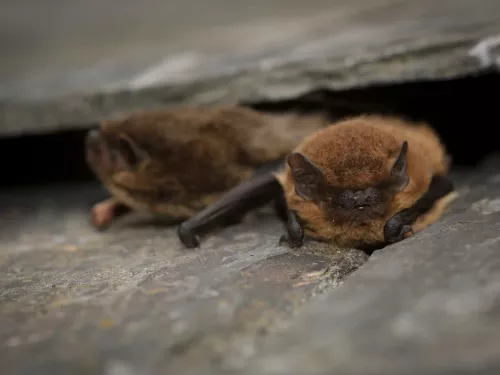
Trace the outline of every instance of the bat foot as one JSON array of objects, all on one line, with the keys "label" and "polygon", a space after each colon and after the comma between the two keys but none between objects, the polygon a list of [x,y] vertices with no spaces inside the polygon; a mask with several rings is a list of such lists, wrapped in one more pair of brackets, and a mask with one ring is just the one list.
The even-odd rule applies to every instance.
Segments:
[{"label": "bat foot", "polygon": [[287,246],[290,248],[294,249],[302,247],[303,243],[301,240],[295,240],[290,239],[290,237],[286,235],[282,235],[279,240],[279,245],[286,246]]},{"label": "bat foot", "polygon": [[196,248],[200,247],[200,240],[199,236],[194,233],[194,231],[187,227],[182,224],[178,227],[177,233],[178,237],[182,243],[186,248]]},{"label": "bat foot", "polygon": [[131,209],[113,198],[109,198],[93,205],[91,211],[91,224],[98,230],[102,231],[106,229],[117,219],[131,212]]},{"label": "bat foot", "polygon": [[102,231],[106,229],[110,226],[114,219],[114,211],[113,213],[114,207],[106,201],[97,204],[92,208],[91,213],[91,223],[97,230]]},{"label": "bat foot", "polygon": [[413,230],[411,225],[405,224],[403,219],[401,215],[396,215],[389,219],[386,223],[384,227],[384,237],[386,242],[392,244],[401,241],[406,238],[408,233],[413,234]]},{"label": "bat foot", "polygon": [[296,212],[290,210],[287,214],[288,217],[286,227],[287,233],[280,238],[279,243],[281,245],[285,245],[291,248],[300,248],[303,244],[304,234],[304,230],[302,225]]}]

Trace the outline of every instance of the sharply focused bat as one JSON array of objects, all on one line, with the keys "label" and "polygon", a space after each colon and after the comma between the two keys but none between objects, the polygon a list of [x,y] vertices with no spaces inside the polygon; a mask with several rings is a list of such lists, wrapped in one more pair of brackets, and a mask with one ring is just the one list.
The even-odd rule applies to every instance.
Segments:
[{"label": "sharply focused bat", "polygon": [[99,129],[91,130],[86,137],[86,160],[92,171],[111,194],[110,198],[95,205],[92,211],[92,221],[97,228],[105,228],[116,218],[130,211],[141,211],[170,218],[176,221],[185,220],[215,201],[228,190],[261,171],[279,167],[285,156],[295,148],[303,138],[315,131],[328,125],[330,121],[326,114],[269,114],[241,106],[208,107],[164,109],[140,112],[120,118],[104,121]]},{"label": "sharply focused bat", "polygon": [[177,235],[186,247],[199,247],[198,231],[224,217],[238,212],[242,214],[250,209],[274,200],[285,210],[287,234],[280,238],[280,243],[286,243],[291,247],[300,247],[305,237],[336,244],[340,247],[372,248],[399,241],[423,229],[438,219],[455,195],[453,185],[448,175],[451,160],[438,136],[427,124],[410,122],[395,117],[370,115],[354,117],[335,123],[308,136],[288,156],[279,171],[249,179],[230,190],[221,198],[179,226]]}]

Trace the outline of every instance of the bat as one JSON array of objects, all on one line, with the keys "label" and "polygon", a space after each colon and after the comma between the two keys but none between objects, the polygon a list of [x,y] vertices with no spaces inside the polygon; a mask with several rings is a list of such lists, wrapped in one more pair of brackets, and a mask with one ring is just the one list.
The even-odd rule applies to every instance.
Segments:
[{"label": "bat", "polygon": [[305,114],[292,113],[284,114],[270,114],[242,106],[219,106],[215,107],[185,107],[144,111],[102,122],[99,128],[88,131],[85,141],[85,157],[90,169],[111,195],[108,199],[98,203],[92,209],[92,223],[96,228],[105,229],[117,218],[132,211],[140,211],[166,217],[178,222],[189,218],[218,199],[226,191],[251,177],[279,167],[287,154],[295,148],[305,136],[320,128],[327,126],[331,121],[325,113]]},{"label": "bat", "polygon": [[393,116],[363,115],[344,119],[311,133],[288,155],[278,171],[247,180],[230,190],[218,200],[178,226],[178,237],[187,248],[198,247],[200,243],[198,231],[237,211],[241,215],[252,209],[253,202],[258,202],[254,207],[273,201],[281,210],[286,229],[285,235],[281,236],[279,242],[294,248],[302,246],[305,237],[346,247],[365,249],[376,248],[400,241],[423,229],[438,219],[455,196],[453,184],[448,176],[451,160],[437,134],[428,124],[407,121]]}]

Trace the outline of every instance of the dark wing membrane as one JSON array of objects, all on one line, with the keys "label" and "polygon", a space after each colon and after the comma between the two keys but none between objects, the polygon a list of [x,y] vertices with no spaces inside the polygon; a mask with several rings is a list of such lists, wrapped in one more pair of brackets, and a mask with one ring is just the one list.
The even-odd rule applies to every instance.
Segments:
[{"label": "dark wing membrane", "polygon": [[199,238],[196,232],[215,225],[232,216],[241,216],[250,211],[279,198],[283,193],[281,185],[272,173],[268,172],[266,173],[257,173],[252,177],[231,189],[218,200],[186,221],[181,224],[178,229],[178,235],[181,242],[188,248],[198,247],[200,244]]},{"label": "dark wing membrane", "polygon": [[413,224],[419,216],[426,214],[434,205],[439,200],[453,191],[454,187],[453,183],[449,177],[444,175],[435,175],[432,179],[429,187],[426,193],[416,201],[414,205],[397,213],[387,221],[384,227],[384,236],[386,241],[390,243],[399,240],[403,233],[404,228]]}]

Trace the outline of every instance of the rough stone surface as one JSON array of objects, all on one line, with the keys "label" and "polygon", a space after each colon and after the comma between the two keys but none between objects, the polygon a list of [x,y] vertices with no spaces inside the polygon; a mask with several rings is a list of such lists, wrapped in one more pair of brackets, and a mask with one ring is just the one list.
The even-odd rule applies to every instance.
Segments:
[{"label": "rough stone surface", "polygon": [[212,364],[239,363],[252,355],[263,338],[293,316],[296,310],[316,295],[337,286],[342,279],[366,260],[367,256],[359,251],[341,251],[319,245],[292,252],[276,244],[283,227],[271,214],[263,211],[249,217],[247,222],[205,239],[201,250],[193,251],[183,249],[177,239],[174,229],[152,224],[148,217],[130,216],[106,232],[98,233],[89,226],[89,203],[100,191],[93,187],[54,187],[46,190],[5,192],[0,195],[1,216],[0,267],[0,362],[3,374],[52,374],[140,374],[168,369],[172,373],[203,372]]},{"label": "rough stone surface", "polygon": [[[498,66],[498,44],[500,38],[500,3],[495,0],[447,0],[443,1],[425,0],[288,1],[255,1],[246,7],[227,0],[161,2],[157,0],[143,2],[110,0],[106,2],[75,0],[60,5],[27,8],[10,2],[0,5],[0,39],[4,39],[0,81],[0,135],[5,136],[50,132],[62,129],[85,127],[105,117],[121,115],[134,110],[179,105],[200,105],[290,98],[320,87],[343,89],[377,83],[454,77],[476,73]],[[20,32],[17,25],[30,25]]]},{"label": "rough stone surface", "polygon": [[189,251],[182,249],[172,229],[151,223],[148,217],[132,216],[119,222],[105,233],[94,232],[88,224],[88,202],[98,198],[101,191],[94,186],[72,186],[0,193],[0,345],[1,372],[9,375],[34,374],[222,374],[226,373],[265,374],[492,374],[500,371],[500,313],[498,296],[500,292],[500,206],[500,157],[491,160],[478,170],[456,172],[460,196],[446,215],[437,223],[414,237],[375,253],[366,263],[366,255],[357,251],[343,251],[323,245],[310,243],[302,250],[290,251],[276,244],[283,227],[266,209],[256,213],[243,223],[206,237],[201,250]]}]

